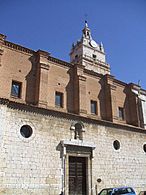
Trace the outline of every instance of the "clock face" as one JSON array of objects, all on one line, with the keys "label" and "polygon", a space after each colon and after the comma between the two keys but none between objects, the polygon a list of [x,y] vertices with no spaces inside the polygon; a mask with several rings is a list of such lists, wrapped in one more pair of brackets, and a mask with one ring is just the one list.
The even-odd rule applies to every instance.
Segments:
[{"label": "clock face", "polygon": [[97,43],[93,40],[91,40],[90,43],[91,46],[95,48],[96,46],[97,48]]}]

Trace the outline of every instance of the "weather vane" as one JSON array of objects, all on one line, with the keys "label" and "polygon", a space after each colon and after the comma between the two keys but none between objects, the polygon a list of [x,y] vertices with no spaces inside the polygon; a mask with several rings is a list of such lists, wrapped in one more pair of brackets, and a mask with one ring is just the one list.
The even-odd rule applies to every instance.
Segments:
[{"label": "weather vane", "polygon": [[88,15],[86,12],[84,16],[85,18],[85,23],[87,23]]},{"label": "weather vane", "polygon": [[[140,87],[138,90],[138,96],[140,96]],[[138,86],[140,86],[140,80],[138,80]]]}]

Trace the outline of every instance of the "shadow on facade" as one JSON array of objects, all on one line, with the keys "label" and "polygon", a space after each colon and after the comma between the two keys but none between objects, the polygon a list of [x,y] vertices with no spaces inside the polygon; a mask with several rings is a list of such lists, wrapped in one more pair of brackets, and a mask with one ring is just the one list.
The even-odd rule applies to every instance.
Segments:
[{"label": "shadow on facade", "polygon": [[74,82],[73,74],[73,70],[74,69],[70,68],[67,73],[68,73],[69,77],[69,81],[66,87],[66,92],[67,98],[66,96],[67,100],[66,98],[67,104],[67,106],[66,104],[67,108],[67,111],[71,113],[75,112],[74,111],[74,85],[73,80]]},{"label": "shadow on facade", "polygon": [[30,60],[32,67],[31,65],[31,69],[29,73],[27,74],[26,79],[26,95],[25,100],[27,104],[35,104],[35,100],[36,88],[36,83],[38,78],[37,77],[37,67],[36,60],[35,56],[31,56],[29,59],[29,62]]}]

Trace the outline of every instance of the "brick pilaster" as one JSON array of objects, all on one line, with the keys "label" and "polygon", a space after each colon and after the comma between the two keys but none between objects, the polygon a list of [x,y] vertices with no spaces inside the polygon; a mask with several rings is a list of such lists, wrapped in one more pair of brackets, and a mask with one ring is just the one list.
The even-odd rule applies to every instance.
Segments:
[{"label": "brick pilaster", "polygon": [[77,64],[75,65],[75,69],[74,86],[74,102],[75,112],[81,115],[85,115],[87,114],[86,101],[86,77],[84,75],[84,68],[86,68],[82,65]]},{"label": "brick pilaster", "polygon": [[107,116],[107,120],[113,121],[113,123],[116,119],[117,121],[117,105],[116,101],[117,103],[116,98],[116,85],[114,83],[114,77],[110,75],[106,75],[104,76],[105,82],[105,92],[106,96],[105,94],[106,99],[105,100]]},{"label": "brick pilaster", "polygon": [[2,64],[2,55],[4,51],[2,47],[2,45],[3,45],[6,38],[6,36],[2,34],[0,34],[0,67]]},{"label": "brick pilaster", "polygon": [[48,59],[49,53],[44,51],[38,50],[37,54],[38,62],[38,69],[37,80],[36,95],[38,91],[38,96],[36,98],[39,106],[43,107],[47,107],[48,99],[48,76],[49,68]]}]

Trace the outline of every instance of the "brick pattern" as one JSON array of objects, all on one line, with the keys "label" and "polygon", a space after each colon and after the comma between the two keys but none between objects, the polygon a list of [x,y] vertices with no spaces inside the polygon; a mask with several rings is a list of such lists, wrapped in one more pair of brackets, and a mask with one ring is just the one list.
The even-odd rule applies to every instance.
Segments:
[{"label": "brick pattern", "polygon": [[[12,42],[10,46],[1,43],[1,47],[0,60],[1,64],[0,69],[0,76],[1,80],[0,91],[0,97],[19,102],[29,104],[33,104],[39,107],[49,108],[54,109],[61,109],[55,107],[55,92],[57,91],[63,93],[63,107],[61,110],[64,112],[69,112],[74,113],[92,118],[100,118],[106,120],[112,121],[118,123],[125,123],[142,127],[144,123],[141,117],[141,122],[139,122],[139,114],[137,108],[137,96],[133,94],[132,89],[134,85],[124,83],[115,79],[113,76],[107,75],[102,75],[86,69],[83,65],[79,64],[73,65],[53,58],[49,56],[49,53],[40,50],[33,53],[31,49],[30,52],[21,51],[20,48],[12,47]],[[12,81],[22,82],[21,98],[16,98],[11,96],[11,89]],[[90,101],[93,99],[97,101],[97,116],[92,116],[90,108]],[[124,107],[125,119],[121,120],[118,116],[118,107]]]}]

